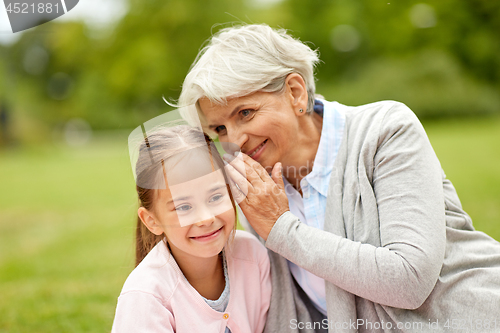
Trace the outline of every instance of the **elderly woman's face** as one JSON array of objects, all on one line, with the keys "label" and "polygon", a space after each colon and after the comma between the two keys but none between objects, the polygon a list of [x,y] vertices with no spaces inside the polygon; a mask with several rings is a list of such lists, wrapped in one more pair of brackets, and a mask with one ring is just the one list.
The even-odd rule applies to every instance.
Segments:
[{"label": "elderly woman's face", "polygon": [[288,160],[294,156],[294,147],[299,129],[299,124],[297,112],[298,107],[288,93],[275,93],[257,92],[246,96],[231,99],[224,105],[217,105],[205,98],[200,100],[200,107],[206,118],[209,128],[218,134],[220,141],[236,143],[242,151],[258,162],[269,171],[276,162],[280,161],[286,165]]}]

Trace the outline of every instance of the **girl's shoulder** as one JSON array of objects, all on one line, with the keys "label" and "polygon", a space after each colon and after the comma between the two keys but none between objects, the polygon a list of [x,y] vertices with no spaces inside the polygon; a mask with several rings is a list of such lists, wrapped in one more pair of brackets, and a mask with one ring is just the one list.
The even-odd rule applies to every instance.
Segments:
[{"label": "girl's shoulder", "polygon": [[143,260],[129,275],[125,282],[121,292],[122,295],[131,292],[141,292],[150,294],[163,299],[168,298],[175,291],[175,287],[177,286],[181,276],[180,270],[163,242],[159,242],[148,254]]},{"label": "girl's shoulder", "polygon": [[263,261],[268,261],[268,255],[267,250],[263,244],[253,235],[246,231],[240,230],[236,230],[234,240],[228,244],[226,251],[226,254],[234,259],[241,260],[249,261],[253,261],[259,263]]}]

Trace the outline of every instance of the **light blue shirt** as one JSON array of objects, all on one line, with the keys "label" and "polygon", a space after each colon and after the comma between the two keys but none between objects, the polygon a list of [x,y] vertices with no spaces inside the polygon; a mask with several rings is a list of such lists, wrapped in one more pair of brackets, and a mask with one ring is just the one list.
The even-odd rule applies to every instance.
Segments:
[{"label": "light blue shirt", "polygon": [[[323,230],[326,207],[326,197],[329,185],[329,182],[336,156],[339,150],[344,131],[345,123],[345,116],[340,106],[337,102],[331,102],[321,101],[323,104],[323,122],[320,140],[317,152],[312,167],[312,171],[301,180],[300,185],[303,196],[284,179],[286,192],[289,202],[290,212],[299,218],[302,223]],[[291,262],[287,261],[291,273],[297,282],[309,297],[318,310],[326,316],[327,314],[326,308],[325,287],[324,280]]]},{"label": "light blue shirt", "polygon": [[[224,312],[226,310],[229,300],[230,294],[230,290],[228,274],[226,258],[224,252],[223,257],[223,266],[225,281],[225,287],[221,295],[217,300],[209,300],[202,296],[205,301],[210,307],[216,311],[220,312]],[[230,329],[226,326],[224,333],[231,333]]]}]

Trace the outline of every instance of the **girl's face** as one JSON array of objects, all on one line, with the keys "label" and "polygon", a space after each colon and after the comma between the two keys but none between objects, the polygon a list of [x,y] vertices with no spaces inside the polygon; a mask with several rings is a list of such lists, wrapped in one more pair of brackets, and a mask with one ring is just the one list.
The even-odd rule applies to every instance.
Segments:
[{"label": "girl's face", "polygon": [[175,258],[190,256],[205,258],[216,256],[221,252],[233,230],[236,218],[234,208],[231,201],[226,183],[221,170],[217,170],[203,176],[175,185],[170,186],[166,189],[159,190],[154,205],[154,215],[158,225],[159,231],[165,233],[172,252]]}]

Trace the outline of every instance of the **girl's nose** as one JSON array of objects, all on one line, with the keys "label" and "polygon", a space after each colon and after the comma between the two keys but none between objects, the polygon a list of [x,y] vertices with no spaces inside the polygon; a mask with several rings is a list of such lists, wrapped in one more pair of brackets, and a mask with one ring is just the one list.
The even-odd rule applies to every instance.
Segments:
[{"label": "girl's nose", "polygon": [[199,227],[204,226],[208,226],[212,224],[215,220],[215,216],[208,207],[203,208],[205,209],[200,209],[198,212],[197,221],[199,221],[194,224]]},{"label": "girl's nose", "polygon": [[211,218],[195,223],[196,226],[200,227],[205,226],[209,226],[215,221],[215,217],[211,217]]}]

